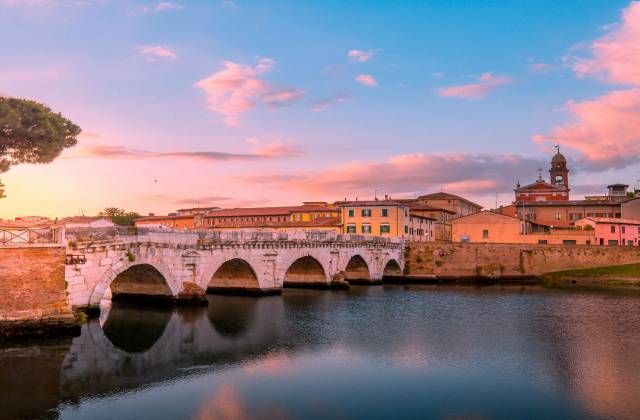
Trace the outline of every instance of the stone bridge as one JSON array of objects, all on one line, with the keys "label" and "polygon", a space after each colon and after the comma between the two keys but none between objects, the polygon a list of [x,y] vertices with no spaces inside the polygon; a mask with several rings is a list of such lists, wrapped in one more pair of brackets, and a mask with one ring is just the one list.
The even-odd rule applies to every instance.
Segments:
[{"label": "stone bridge", "polygon": [[205,292],[267,294],[280,292],[283,287],[348,287],[349,283],[378,283],[386,276],[401,276],[404,265],[404,243],[394,238],[386,239],[353,235],[341,235],[334,232],[296,232],[290,233],[268,232],[181,232],[142,229],[67,230],[66,282],[72,308],[98,311],[103,298],[112,299],[152,298],[178,301],[203,300]]}]

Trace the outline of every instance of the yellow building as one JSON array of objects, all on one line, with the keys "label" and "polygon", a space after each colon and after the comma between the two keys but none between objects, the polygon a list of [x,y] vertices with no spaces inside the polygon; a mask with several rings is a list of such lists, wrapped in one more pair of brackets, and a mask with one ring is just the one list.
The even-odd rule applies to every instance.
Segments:
[{"label": "yellow building", "polygon": [[345,234],[354,234],[369,235],[387,237],[400,237],[409,238],[410,221],[409,206],[392,200],[375,200],[373,201],[347,201],[335,203],[341,209],[342,231]]}]

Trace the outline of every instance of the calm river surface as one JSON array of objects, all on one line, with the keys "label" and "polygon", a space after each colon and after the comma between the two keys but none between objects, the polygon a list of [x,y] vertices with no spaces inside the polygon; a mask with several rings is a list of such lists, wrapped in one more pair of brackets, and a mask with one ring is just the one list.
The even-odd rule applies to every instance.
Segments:
[{"label": "calm river surface", "polygon": [[285,290],[282,296],[253,298],[221,296],[210,297],[209,307],[150,309],[116,303],[99,318],[85,325],[79,338],[0,344],[0,418],[123,419],[263,419],[512,418],[640,418],[640,294],[586,293],[520,287],[362,286],[343,291]]}]

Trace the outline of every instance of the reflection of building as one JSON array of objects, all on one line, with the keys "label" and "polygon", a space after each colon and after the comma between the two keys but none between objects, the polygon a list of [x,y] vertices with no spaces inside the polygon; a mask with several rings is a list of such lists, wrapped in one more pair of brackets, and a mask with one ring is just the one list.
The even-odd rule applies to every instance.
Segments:
[{"label": "reflection of building", "polygon": [[341,217],[343,222],[342,233],[351,234],[373,235],[387,237],[409,237],[410,222],[409,207],[399,202],[386,199],[384,200],[362,201],[347,201],[336,203],[341,209]]}]

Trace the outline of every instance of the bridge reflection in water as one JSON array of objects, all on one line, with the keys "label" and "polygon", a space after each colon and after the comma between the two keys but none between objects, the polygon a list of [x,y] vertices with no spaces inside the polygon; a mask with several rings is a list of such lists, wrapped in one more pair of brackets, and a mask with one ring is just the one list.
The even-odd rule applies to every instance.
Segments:
[{"label": "bridge reflection in water", "polygon": [[119,302],[83,327],[81,335],[70,340],[40,341],[0,348],[0,390],[0,416],[12,418],[141,418],[210,418],[337,417],[351,418],[420,417],[429,412],[445,416],[516,417],[528,415],[546,417],[631,417],[640,410],[636,395],[640,385],[640,296],[583,294],[531,289],[403,286],[354,287],[344,291],[286,290],[281,296],[254,297],[214,296],[207,307],[185,307],[147,308]]}]

